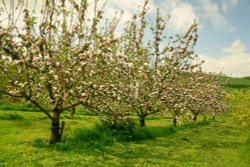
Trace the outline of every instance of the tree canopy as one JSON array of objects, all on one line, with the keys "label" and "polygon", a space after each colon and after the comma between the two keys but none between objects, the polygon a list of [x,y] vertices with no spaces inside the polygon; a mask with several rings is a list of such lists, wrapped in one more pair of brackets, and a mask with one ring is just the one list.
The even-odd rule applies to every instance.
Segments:
[{"label": "tree canopy", "polygon": [[[109,122],[114,127],[118,121],[123,121],[135,114],[139,117],[141,126],[145,126],[145,117],[160,112],[172,112],[174,125],[176,125],[180,115],[187,115],[194,114],[194,120],[199,113],[214,113],[224,111],[223,102],[224,93],[216,76],[205,74],[201,68],[201,62],[197,61],[193,49],[198,39],[198,26],[195,20],[186,33],[173,36],[164,36],[169,17],[162,17],[157,9],[155,21],[151,22],[147,17],[148,9],[148,0],[144,4],[141,11],[136,14],[127,22],[126,27],[119,38],[114,33],[120,18],[115,17],[104,23],[100,24],[103,19],[103,8],[97,9],[97,1],[94,1],[94,14],[92,18],[87,17],[89,6],[87,0],[78,1],[70,0],[46,0],[39,17],[41,21],[29,10],[16,7],[16,10],[21,10],[24,14],[22,19],[23,27],[17,26],[12,17],[8,17],[8,25],[0,25],[0,67],[2,84],[0,88],[0,92],[10,96],[25,99],[41,109],[52,120],[51,143],[59,142],[62,133],[60,119],[60,114],[64,111],[82,105],[96,113],[104,122]],[[145,38],[149,34],[153,39]]]}]

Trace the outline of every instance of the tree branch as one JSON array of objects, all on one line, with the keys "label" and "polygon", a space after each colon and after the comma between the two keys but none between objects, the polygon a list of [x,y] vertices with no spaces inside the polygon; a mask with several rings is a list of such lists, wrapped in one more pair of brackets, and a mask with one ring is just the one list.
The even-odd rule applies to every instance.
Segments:
[{"label": "tree branch", "polygon": [[23,95],[14,95],[10,93],[6,92],[2,90],[0,90],[0,93],[2,93],[12,97],[21,98],[25,98],[27,96]]},{"label": "tree branch", "polygon": [[36,102],[30,98],[27,98],[27,100],[28,100],[36,106],[42,111],[52,120],[53,120],[53,117],[52,116],[49,112]]},{"label": "tree branch", "polygon": [[79,105],[83,103],[82,101],[80,102],[78,102],[66,107],[61,110],[61,112],[65,111],[66,110],[74,107]]}]

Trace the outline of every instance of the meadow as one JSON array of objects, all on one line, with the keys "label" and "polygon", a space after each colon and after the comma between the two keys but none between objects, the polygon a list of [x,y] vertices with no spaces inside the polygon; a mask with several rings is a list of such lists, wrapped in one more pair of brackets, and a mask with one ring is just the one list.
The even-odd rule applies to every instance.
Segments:
[{"label": "meadow", "polygon": [[227,89],[245,89],[250,87],[250,79],[249,77],[239,78],[225,77],[221,77],[221,82],[224,83]]},{"label": "meadow", "polygon": [[192,124],[181,125],[175,129],[171,125],[171,120],[158,116],[147,120],[147,132],[151,134],[142,139],[144,140],[120,141],[106,133],[101,134],[95,132],[95,124],[99,122],[95,116],[75,115],[72,119],[68,112],[62,117],[66,122],[64,137],[63,141],[54,145],[50,145],[48,136],[50,127],[50,122],[42,113],[32,112],[27,112],[0,110],[0,166],[32,167],[49,166],[174,166],[207,166],[222,167],[226,166],[245,167],[249,166],[250,162],[249,154],[250,147],[249,136],[246,131],[235,124],[228,114],[217,117],[214,121],[211,120],[204,123],[200,120],[196,125]]},{"label": "meadow", "polygon": [[[78,112],[72,117],[69,112],[65,112],[62,116],[62,120],[66,122],[62,141],[53,145],[49,144],[50,120],[43,113],[39,112],[34,108],[19,104],[10,104],[0,103],[0,167],[18,167],[69,166],[155,166],[190,167],[200,166],[206,167],[248,167],[250,163],[250,133],[235,122],[231,115],[231,112],[227,112],[216,117],[215,121],[211,119],[204,123],[202,116],[198,117],[197,124],[189,123],[182,124],[174,128],[172,125],[172,120],[170,115],[155,115],[149,116],[146,120],[147,126],[136,131],[134,136],[130,134],[120,134],[117,132],[111,134],[110,131],[100,130],[100,122],[97,117],[85,112]],[[246,85],[247,79],[232,79],[226,89],[229,93],[235,91],[240,91],[240,87],[246,89],[246,86],[232,86],[233,84],[238,85]]]},{"label": "meadow", "polygon": [[[122,18],[117,14],[105,16],[104,5],[99,5],[97,0],[89,5],[86,0],[79,1],[71,0],[47,1],[41,5],[40,13],[34,4],[34,10],[30,9],[30,1],[10,1],[6,4],[4,0],[0,2],[0,15],[4,17],[3,24],[0,28],[0,140],[0,167],[39,167],[107,166],[177,166],[246,167],[250,165],[250,135],[248,130],[235,121],[236,116],[248,126],[249,110],[250,91],[244,91],[249,89],[250,83],[249,78],[233,78],[225,77],[219,82],[217,76],[201,72],[201,63],[195,60],[197,56],[194,51],[198,38],[199,24],[195,20],[185,32],[174,35],[167,26],[169,18],[158,10],[153,17],[148,7],[151,6],[149,0],[145,0],[133,16],[124,22],[124,29],[120,31],[118,24]],[[101,123],[94,113],[106,120]],[[225,100],[229,105],[234,106],[227,108],[224,104]],[[82,105],[93,113],[81,109]],[[196,119],[197,114],[204,114],[204,122],[202,115]],[[71,117],[70,109],[73,113],[78,110],[75,115]],[[94,15],[88,16],[89,10]],[[226,85],[225,93],[222,84]],[[165,34],[169,29],[171,34]],[[120,35],[115,35],[118,30]]]}]

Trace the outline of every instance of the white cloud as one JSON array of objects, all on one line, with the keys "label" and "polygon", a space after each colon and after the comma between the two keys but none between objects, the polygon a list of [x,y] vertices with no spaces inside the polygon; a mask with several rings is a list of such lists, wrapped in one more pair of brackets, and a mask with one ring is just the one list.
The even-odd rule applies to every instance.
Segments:
[{"label": "white cloud", "polygon": [[[129,20],[131,20],[132,16],[138,12],[139,11],[141,11],[143,5],[145,0],[127,0],[119,1],[119,2],[116,0],[109,0],[104,9],[104,16],[109,19],[110,19],[114,16],[116,12],[122,11],[124,12],[118,26],[116,31],[116,35],[120,35],[124,27],[125,23]],[[155,14],[156,8],[157,8],[152,0],[150,0],[148,5],[149,9],[149,14]],[[99,1],[104,4],[105,0],[104,0]]]},{"label": "white cloud", "polygon": [[[24,26],[23,19],[24,14],[23,10],[27,7],[27,9],[31,12],[33,16],[37,17],[39,16],[38,12],[40,11],[44,3],[44,1],[36,1],[32,0],[22,1],[26,4],[23,5],[17,1],[6,1],[6,0],[0,2],[0,22],[1,26],[6,27],[8,26],[9,22],[8,23],[10,15],[12,17],[11,19],[15,24],[18,27],[22,27]],[[26,3],[27,1],[27,5]]]},{"label": "white cloud", "polygon": [[222,8],[224,13],[228,13],[228,9],[229,10],[237,5],[238,1],[239,0],[223,0],[222,3]]},{"label": "white cloud", "polygon": [[225,48],[222,50],[225,55],[220,58],[214,58],[210,57],[207,55],[200,55],[200,58],[206,62],[203,64],[203,68],[205,71],[214,72],[218,73],[221,72],[224,74],[235,77],[239,77],[250,76],[250,53],[248,53],[247,54],[245,45],[241,43],[240,39],[236,39],[229,48]]},{"label": "white cloud", "polygon": [[[142,9],[141,8],[144,4],[145,0],[129,0],[119,1],[119,2],[116,0],[109,0],[107,4],[107,7],[111,7],[118,10],[123,10],[127,12],[133,13],[137,11],[138,9]],[[154,4],[152,0],[150,0],[148,6],[152,9],[150,9],[151,11],[155,9],[155,8]],[[101,0],[103,1],[105,0]]]},{"label": "white cloud", "polygon": [[185,2],[181,0],[165,0],[161,5],[163,8],[164,6],[164,11],[168,11],[167,12],[171,17],[168,26],[170,26],[170,29],[177,32],[181,31],[186,30],[191,26],[194,20],[199,20],[197,15],[196,14],[195,10],[191,4],[187,2]]},{"label": "white cloud", "polygon": [[232,32],[236,30],[235,27],[232,26],[227,19],[227,18],[222,15],[218,5],[215,3],[213,3],[209,0],[200,0],[201,8],[203,12],[204,15],[203,15],[205,19],[209,19],[211,22],[213,27],[217,30],[223,31],[226,32]]},{"label": "white cloud", "polygon": [[245,45],[241,43],[242,42],[238,39],[234,41],[229,48],[224,48],[223,51],[225,53],[233,54],[236,53],[245,53],[246,49]]},{"label": "white cloud", "polygon": [[[149,5],[148,3],[149,10],[149,14],[151,18],[155,18],[154,17],[156,13],[156,8],[160,8],[162,15],[165,16],[168,14],[172,17],[171,18],[167,25],[169,29],[173,31],[178,32],[186,31],[192,24],[194,20],[199,21],[199,19],[193,6],[189,3],[183,0],[160,0],[162,1],[154,0],[149,0]],[[146,0],[120,0],[122,1],[114,0],[108,0],[108,1],[104,9],[104,17],[109,19],[109,20],[114,16],[116,12],[123,11],[125,11],[124,12],[117,29],[116,34],[121,34],[122,31],[126,22],[127,21],[131,19],[134,14],[141,10],[142,7],[145,1]],[[100,8],[107,1],[105,0],[99,0],[99,4],[98,7]],[[87,17],[91,18],[93,14],[93,10],[89,10],[87,14]],[[28,0],[29,4],[28,5],[33,7],[35,3],[33,2],[36,2],[32,0]],[[94,1],[89,1],[90,3],[90,8],[92,8],[94,3]],[[38,1],[37,7],[42,6],[41,2],[44,2],[42,1]]]},{"label": "white cloud", "polygon": [[[199,19],[193,6],[189,3],[182,0],[161,0],[160,4],[156,5],[156,3],[160,1],[156,0],[149,0],[149,2],[148,6],[150,7],[149,14],[151,18],[154,18],[156,11],[157,8],[161,8],[160,9],[162,16],[165,16],[169,14],[171,17],[167,25],[167,26],[171,31],[178,32],[186,31],[193,23],[194,21],[199,22]],[[142,5],[143,5],[145,0],[126,0],[118,2],[117,0],[109,0],[105,9],[105,15],[108,16],[113,16],[115,12],[116,11],[123,10],[124,12],[123,16],[118,27],[118,32],[122,30],[123,26],[127,20],[130,20],[133,15],[134,14],[139,10],[140,10]],[[105,0],[101,0],[101,2],[103,1]]]},{"label": "white cloud", "polygon": [[[118,2],[118,0],[108,0],[106,4],[106,0],[99,0],[97,8],[99,9],[103,7],[104,3],[107,6],[104,6],[104,17],[110,20],[114,17],[117,12],[118,12],[117,18],[118,16],[119,18],[119,12],[124,11],[124,12],[117,28],[115,33],[116,35],[120,35],[123,30],[125,23],[132,18],[132,16],[142,9],[145,0],[123,0]],[[31,0],[27,0],[29,9],[35,9],[37,13],[38,19],[39,17],[40,11],[43,5],[44,5],[44,1],[42,0],[37,1]],[[94,12],[93,10],[94,6],[94,1],[89,1],[89,6],[90,4],[87,14],[86,18],[93,18]],[[154,13],[155,13],[156,9],[156,7],[153,0],[150,0],[148,5],[149,9],[149,14]],[[7,12],[5,11],[1,13],[1,10],[0,12],[1,16],[0,21],[1,24],[7,25]],[[19,20],[18,18],[17,24],[19,27],[23,26],[22,19],[22,14]],[[9,2],[11,1],[6,1],[6,9],[11,9]],[[0,3],[0,10],[2,6],[3,8],[3,4],[1,1]],[[16,14],[15,18],[17,18],[19,13],[20,12],[16,12]],[[18,3],[14,3],[15,7]],[[6,20],[2,23],[1,20],[5,20],[4,19]],[[101,23],[102,26],[105,23]]]}]

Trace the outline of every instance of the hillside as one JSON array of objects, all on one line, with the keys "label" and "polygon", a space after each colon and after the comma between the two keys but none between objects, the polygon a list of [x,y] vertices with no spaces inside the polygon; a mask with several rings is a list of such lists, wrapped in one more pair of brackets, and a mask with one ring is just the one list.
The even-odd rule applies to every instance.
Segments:
[{"label": "hillside", "polygon": [[225,86],[227,88],[237,88],[235,89],[249,88],[250,86],[250,78],[248,77],[241,78],[225,77],[221,77],[221,81]]}]

